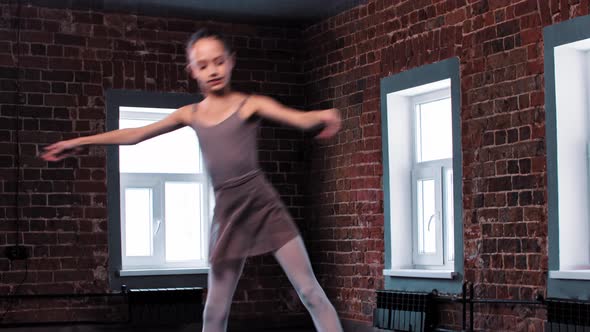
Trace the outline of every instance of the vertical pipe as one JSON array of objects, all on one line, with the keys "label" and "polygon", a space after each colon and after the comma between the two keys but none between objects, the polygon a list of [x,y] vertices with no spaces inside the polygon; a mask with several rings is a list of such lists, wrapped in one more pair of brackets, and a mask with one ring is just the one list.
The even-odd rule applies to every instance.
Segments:
[{"label": "vertical pipe", "polygon": [[394,322],[393,321],[395,316],[394,314],[393,295],[395,294],[389,293],[388,296],[388,308],[389,318],[388,325],[390,330],[393,330],[394,326]]},{"label": "vertical pipe", "polygon": [[466,282],[464,282],[462,286],[462,302],[461,300],[462,306],[462,331],[465,331],[466,329],[466,286]]},{"label": "vertical pipe", "polygon": [[473,283],[469,283],[469,292],[470,320],[470,331],[473,332],[474,330],[474,304],[473,300],[474,294],[474,287]]},{"label": "vertical pipe", "polygon": [[403,293],[402,296],[401,304],[401,308],[399,310],[401,318],[401,325],[403,329],[405,329],[406,319],[406,312],[407,306],[409,299],[408,299],[410,295],[406,293]]}]

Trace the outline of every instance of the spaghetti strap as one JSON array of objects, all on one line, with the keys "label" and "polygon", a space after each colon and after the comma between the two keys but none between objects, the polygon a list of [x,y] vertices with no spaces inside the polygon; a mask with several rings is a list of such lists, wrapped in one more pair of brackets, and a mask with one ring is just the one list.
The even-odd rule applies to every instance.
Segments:
[{"label": "spaghetti strap", "polygon": [[236,112],[236,113],[240,111],[243,106],[250,97],[250,95],[247,95],[240,103],[238,107],[235,112]]}]

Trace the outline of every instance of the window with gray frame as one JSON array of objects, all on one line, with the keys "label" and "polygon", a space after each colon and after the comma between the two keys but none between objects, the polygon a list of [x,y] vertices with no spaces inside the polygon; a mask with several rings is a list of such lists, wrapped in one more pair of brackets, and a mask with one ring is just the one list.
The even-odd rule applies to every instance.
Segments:
[{"label": "window with gray frame", "polygon": [[[176,287],[203,286],[204,280],[190,275],[207,273],[207,241],[213,205],[213,194],[202,160],[196,135],[189,126],[133,145],[123,146],[109,146],[107,154],[109,230],[109,267],[111,288],[119,288],[122,284],[131,287]],[[111,90],[107,92],[107,131],[148,125],[164,118],[182,106],[196,102],[201,98],[195,95],[152,93],[135,91]]]},{"label": "window with gray frame", "polygon": [[463,259],[456,260],[454,256],[463,257],[462,239],[461,158],[459,61],[453,58],[441,62],[420,67],[381,79],[381,111],[383,140],[386,262],[384,272],[387,289],[426,291],[436,288],[442,291],[457,292],[461,290]]},{"label": "window with gray frame", "polygon": [[590,299],[590,170],[590,24],[590,16],[584,16],[544,28],[545,87],[548,199],[549,227],[548,231],[549,247],[549,263],[548,296],[564,298]]}]

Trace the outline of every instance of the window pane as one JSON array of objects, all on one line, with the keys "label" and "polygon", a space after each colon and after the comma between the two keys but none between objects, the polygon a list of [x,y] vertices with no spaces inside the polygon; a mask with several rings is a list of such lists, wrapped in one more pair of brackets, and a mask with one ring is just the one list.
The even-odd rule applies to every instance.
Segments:
[{"label": "window pane", "polygon": [[[120,172],[135,173],[171,173],[192,174],[201,172],[201,168],[200,155],[197,138],[193,130],[189,126],[148,140],[135,145],[125,146],[120,146]],[[150,120],[138,120],[120,119],[119,124],[119,128],[130,128],[148,125],[156,121]]]},{"label": "window pane", "polygon": [[196,183],[166,182],[165,187],[166,248],[166,261],[194,260],[202,259],[202,232],[201,217],[202,205],[202,184]]},{"label": "window pane", "polygon": [[130,188],[125,190],[125,201],[124,212],[125,218],[124,222],[125,232],[125,244],[126,256],[152,256],[152,190],[148,188]]},{"label": "window pane", "polygon": [[418,104],[416,108],[417,112],[417,154],[418,162],[452,158],[452,123],[451,100],[450,98],[449,98],[426,103]]},{"label": "window pane", "polygon": [[445,219],[447,228],[447,261],[454,261],[454,213],[453,206],[454,208],[453,185],[453,173],[452,169],[445,169],[445,199],[446,203],[445,210]]},{"label": "window pane", "polygon": [[417,190],[418,226],[418,249],[420,254],[431,254],[436,252],[436,229],[437,225],[436,208],[435,179],[429,179],[427,180],[418,180]]}]

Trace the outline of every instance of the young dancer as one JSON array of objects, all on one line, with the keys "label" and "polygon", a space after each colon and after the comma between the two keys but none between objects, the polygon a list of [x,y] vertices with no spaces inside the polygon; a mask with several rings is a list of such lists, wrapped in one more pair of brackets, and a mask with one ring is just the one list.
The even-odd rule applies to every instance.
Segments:
[{"label": "young dancer", "polygon": [[59,142],[46,147],[42,157],[50,162],[70,156],[84,145],[111,144],[123,145],[135,144],[156,136],[187,126],[192,127],[197,134],[207,169],[214,187],[216,202],[210,236],[208,290],[203,319],[203,332],[225,331],[233,295],[244,265],[245,259],[249,256],[272,252],[290,280],[311,316],[317,331],[340,332],[342,328],[336,312],[315,277],[303,242],[295,225],[276,191],[261,172],[258,164],[256,138],[260,119],[265,118],[303,129],[324,126],[317,138],[328,138],[334,136],[340,128],[340,116],[336,109],[305,112],[286,107],[270,98],[257,95],[247,95],[231,90],[230,80],[235,61],[235,55],[222,35],[203,29],[192,35],[187,44],[188,71],[197,82],[205,98],[197,104],[184,106],[162,120],[144,127],[124,129]]}]

